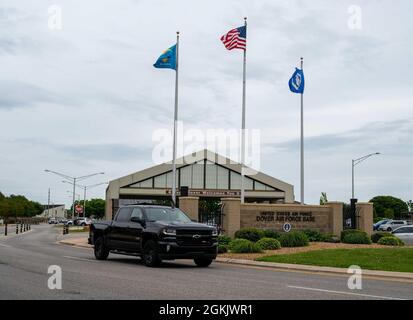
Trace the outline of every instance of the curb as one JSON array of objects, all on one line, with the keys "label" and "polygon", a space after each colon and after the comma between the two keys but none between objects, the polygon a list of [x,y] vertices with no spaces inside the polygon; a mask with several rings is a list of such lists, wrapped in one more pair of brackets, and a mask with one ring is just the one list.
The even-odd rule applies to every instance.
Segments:
[{"label": "curb", "polygon": [[91,249],[94,247],[88,244],[80,244],[74,243],[69,240],[61,240],[56,242],[58,243],[58,244],[71,246],[76,247]]},{"label": "curb", "polygon": [[[238,259],[223,258],[217,257],[215,261],[217,262],[224,263],[249,266],[262,267],[277,269],[285,271],[302,271],[316,273],[326,273],[340,275],[349,275],[347,268],[326,267],[320,266],[278,263],[257,261],[250,260]],[[380,271],[376,270],[362,270],[362,274],[366,276],[378,278],[383,278],[391,280],[406,280],[413,281],[413,273],[401,272]]]}]

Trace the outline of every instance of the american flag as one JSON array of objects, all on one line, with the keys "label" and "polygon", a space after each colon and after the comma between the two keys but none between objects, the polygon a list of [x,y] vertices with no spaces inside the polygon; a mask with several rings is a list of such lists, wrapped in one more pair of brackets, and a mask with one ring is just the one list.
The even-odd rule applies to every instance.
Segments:
[{"label": "american flag", "polygon": [[236,28],[231,30],[220,38],[226,48],[229,50],[236,49],[241,49],[246,50],[246,26],[241,26],[243,27]]}]

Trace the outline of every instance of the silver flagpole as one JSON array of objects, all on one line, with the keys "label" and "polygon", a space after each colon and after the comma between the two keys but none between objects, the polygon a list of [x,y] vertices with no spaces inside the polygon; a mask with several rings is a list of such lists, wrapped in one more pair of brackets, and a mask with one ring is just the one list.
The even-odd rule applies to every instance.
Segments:
[{"label": "silver flagpole", "polygon": [[[245,151],[245,124],[246,98],[246,48],[244,49],[243,60],[243,82],[242,105],[242,121],[241,144],[241,203],[243,204],[245,199],[244,180],[244,173]],[[247,26],[247,17],[244,17],[244,21],[245,29]]]},{"label": "silver flagpole", "polygon": [[178,113],[178,82],[179,50],[179,31],[177,31],[176,55],[176,69],[175,90],[175,98],[174,119],[174,123],[173,144],[173,170],[172,176],[173,174],[172,181],[172,198],[174,206],[176,205],[176,147],[177,141],[176,143]]},{"label": "silver flagpole", "polygon": [[[301,133],[300,154],[300,178],[301,186],[300,190],[301,196],[301,203],[303,206],[304,202],[304,134],[303,115],[304,117],[303,108],[303,93],[301,93]],[[301,58],[301,69],[303,72],[303,58]]]}]

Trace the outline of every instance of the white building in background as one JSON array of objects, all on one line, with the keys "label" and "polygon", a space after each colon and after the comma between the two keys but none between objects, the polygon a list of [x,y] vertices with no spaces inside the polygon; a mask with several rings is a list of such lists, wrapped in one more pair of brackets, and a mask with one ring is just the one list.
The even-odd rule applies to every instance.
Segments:
[{"label": "white building in background", "polygon": [[36,217],[49,218],[65,218],[66,216],[66,212],[65,205],[60,204],[54,205],[56,204],[52,204],[50,205],[43,205],[44,211],[39,215]]}]

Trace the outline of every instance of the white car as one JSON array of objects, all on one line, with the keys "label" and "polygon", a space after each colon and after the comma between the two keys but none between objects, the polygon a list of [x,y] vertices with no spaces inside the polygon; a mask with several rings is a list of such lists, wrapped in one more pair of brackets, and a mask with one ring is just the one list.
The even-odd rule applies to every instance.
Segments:
[{"label": "white car", "polygon": [[407,221],[403,220],[391,220],[386,223],[379,226],[378,230],[381,231],[388,231],[390,232],[396,229],[405,225],[408,225]]},{"label": "white car", "polygon": [[79,218],[74,221],[75,226],[76,225],[79,226],[83,226],[90,225],[92,222],[93,221],[89,218]]},{"label": "white car", "polygon": [[396,229],[392,232],[392,234],[400,239],[407,245],[413,245],[413,225],[406,225],[408,226],[403,226]]}]

